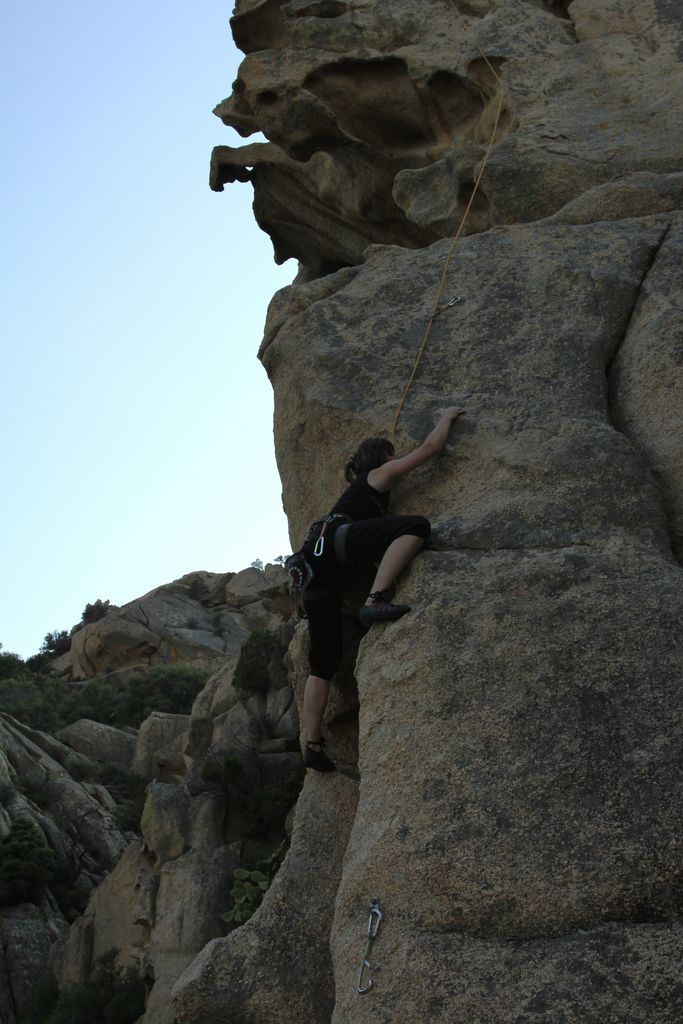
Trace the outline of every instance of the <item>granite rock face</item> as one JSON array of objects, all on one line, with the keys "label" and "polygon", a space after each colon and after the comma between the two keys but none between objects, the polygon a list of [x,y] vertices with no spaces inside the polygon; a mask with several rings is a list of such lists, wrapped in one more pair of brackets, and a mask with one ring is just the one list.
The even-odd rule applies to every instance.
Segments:
[{"label": "granite rock face", "polygon": [[[333,987],[325,983],[332,975],[328,938],[343,855],[356,804],[356,783],[340,774],[328,779],[310,773],[298,802],[290,850],[259,912],[231,936],[211,942],[178,980],[174,1005],[180,1019],[202,1020],[206,1024],[228,1021],[238,1024],[261,1024],[265,1021],[294,1024],[302,1020],[329,1020],[334,1004]],[[274,931],[282,938],[276,949],[273,945]]]},{"label": "granite rock face", "polygon": [[[343,486],[342,467],[362,437],[388,433],[434,303],[455,230],[500,110],[502,115],[471,218],[448,266],[440,309],[398,425],[397,448],[407,451],[424,438],[438,406],[462,404],[467,408],[440,457],[406,479],[392,497],[392,511],[430,515],[434,541],[400,582],[399,597],[414,609],[398,622],[370,630],[357,652],[359,799],[343,860],[327,942],[331,959],[300,999],[297,1019],[313,1024],[453,1024],[605,1024],[673,1024],[682,1017],[683,799],[683,669],[681,273],[683,11],[666,0],[394,2],[238,2],[232,31],[247,55],[231,96],[216,112],[243,135],[263,130],[267,145],[214,153],[213,187],[234,179],[254,181],[256,217],[274,240],[276,258],[299,257],[303,272],[271,304],[261,356],[275,391],[275,440],[293,546],[299,545],[311,520],[330,508]],[[289,913],[272,913],[267,899],[249,927],[204,951],[176,985],[175,1003],[180,1024],[234,1020],[232,1001],[249,1019],[276,1019],[288,982],[274,983],[289,920],[311,887],[303,852],[294,846],[285,867],[293,885]],[[374,989],[360,997],[354,983],[365,946],[369,897],[378,897],[385,916],[373,950]],[[248,996],[261,981],[267,994],[255,1017]],[[293,664],[305,673],[300,636],[292,649]],[[335,708],[353,715],[353,698],[340,695]],[[314,1001],[334,986],[333,1010]]]}]

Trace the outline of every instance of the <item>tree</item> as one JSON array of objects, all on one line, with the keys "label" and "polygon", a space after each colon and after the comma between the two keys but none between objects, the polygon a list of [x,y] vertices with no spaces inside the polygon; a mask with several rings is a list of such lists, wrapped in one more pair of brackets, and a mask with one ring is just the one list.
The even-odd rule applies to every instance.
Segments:
[{"label": "tree", "polygon": [[109,600],[102,601],[99,597],[94,603],[87,603],[81,617],[81,622],[85,624],[90,624],[98,621],[105,617],[109,612],[113,610]]},{"label": "tree", "polygon": [[25,666],[23,660],[19,655],[2,650],[3,645],[0,642],[0,680],[20,676],[25,672]]},{"label": "tree", "polygon": [[17,819],[13,824],[10,833],[0,841],[0,905],[12,905],[26,901],[33,901],[54,878],[59,868],[59,864],[55,855],[49,848],[40,829],[25,819]]},{"label": "tree", "polygon": [[71,644],[71,636],[69,632],[65,630],[48,633],[45,637],[39,653],[48,655],[51,657],[57,657],[69,651]]}]

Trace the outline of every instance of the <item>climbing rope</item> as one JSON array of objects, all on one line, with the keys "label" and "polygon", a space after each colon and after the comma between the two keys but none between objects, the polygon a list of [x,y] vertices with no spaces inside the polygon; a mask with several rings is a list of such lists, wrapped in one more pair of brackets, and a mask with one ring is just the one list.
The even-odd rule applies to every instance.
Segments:
[{"label": "climbing rope", "polygon": [[[408,380],[404,388],[392,426],[392,437],[395,442],[399,419],[427,344],[435,318],[445,309],[461,300],[457,296],[443,306],[439,305],[445,286],[447,274],[453,253],[461,236],[491,152],[500,120],[504,102],[504,93],[501,91],[493,128],[484,157],[475,180],[473,189],[459,225],[446,256],[431,314],[428,319],[420,345]],[[479,46],[475,37],[474,42],[478,51],[498,83],[503,80]],[[454,0],[449,0],[456,14],[460,14]]]}]

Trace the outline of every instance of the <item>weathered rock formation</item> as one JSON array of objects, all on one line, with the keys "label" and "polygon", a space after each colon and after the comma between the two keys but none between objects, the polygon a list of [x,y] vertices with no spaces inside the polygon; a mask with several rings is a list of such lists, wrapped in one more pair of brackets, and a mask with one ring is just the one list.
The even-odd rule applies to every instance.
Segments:
[{"label": "weathered rock formation", "polygon": [[114,820],[115,803],[104,786],[76,780],[70,774],[74,753],[70,748],[44,733],[26,727],[8,715],[0,713],[0,839],[7,837],[17,821],[31,822],[55,856],[58,873],[55,885],[39,894],[36,902],[22,902],[0,907],[0,1019],[5,1024],[14,1024],[15,1015],[24,1012],[37,985],[45,977],[51,953],[57,943],[65,938],[71,921],[84,909],[90,894],[119,860],[127,841]]},{"label": "weathered rock formation", "polygon": [[218,190],[234,179],[254,182],[256,218],[272,237],[277,262],[295,255],[309,274],[362,262],[364,249],[373,242],[415,248],[453,234],[468,201],[503,96],[496,140],[466,230],[544,218],[596,187],[619,181],[622,191],[632,176],[647,173],[662,179],[647,185],[648,192],[670,194],[668,210],[679,203],[682,180],[670,182],[667,176],[681,172],[681,75],[676,6],[663,0],[576,0],[572,3],[547,0],[357,0],[350,2],[238,2],[232,24],[236,42],[247,53],[232,93],[214,112],[244,136],[261,130],[270,141],[241,148],[217,147],[212,159],[211,186]]},{"label": "weathered rock formation", "polygon": [[113,947],[119,950],[122,964],[134,964],[147,984],[150,993],[144,1019],[147,1024],[163,1024],[172,1020],[168,997],[171,986],[188,963],[210,940],[226,931],[221,916],[227,909],[233,869],[240,863],[236,853],[225,845],[222,830],[225,803],[220,797],[205,793],[193,798],[179,786],[153,783],[149,791],[143,821],[143,838],[130,844],[117,866],[95,892],[85,914],[76,921],[62,950],[58,967],[61,983],[76,983],[89,976],[97,958]]},{"label": "weathered rock formation", "polygon": [[[302,776],[297,708],[284,659],[293,632],[292,607],[281,567],[269,566],[262,572],[252,568],[226,578],[202,574],[215,584],[214,592],[242,631],[239,647],[221,658],[221,665],[198,695],[189,716],[155,712],[139,727],[130,767],[149,783],[141,824],[142,838],[133,840],[115,867],[93,894],[86,909],[51,956],[61,985],[77,983],[89,976],[98,957],[113,947],[119,951],[120,965],[137,967],[149,989],[144,1024],[171,1024],[174,1018],[169,992],[184,969],[209,942],[226,934],[227,926],[223,916],[230,908],[234,869],[240,865],[254,866],[261,856],[270,854],[282,840],[284,819],[301,786]],[[265,678],[252,682],[239,655],[249,637],[264,644]],[[64,729],[64,738],[82,747],[88,728]]]},{"label": "weathered rock formation", "polygon": [[[214,153],[213,184],[252,179],[257,220],[272,236],[277,260],[296,255],[303,273],[272,301],[261,355],[274,388],[276,449],[294,545],[342,488],[341,467],[361,437],[388,432],[433,304],[450,243],[482,162],[502,93],[504,111],[467,230],[447,270],[445,298],[461,298],[437,317],[399,426],[399,447],[418,444],[431,425],[434,407],[462,401],[468,408],[443,455],[396,488],[395,511],[428,513],[435,526],[433,545],[410,567],[399,593],[415,610],[395,624],[374,628],[362,642],[355,671],[360,696],[358,804],[347,845],[340,831],[329,849],[315,932],[300,932],[296,920],[318,878],[304,842],[294,843],[286,864],[287,908],[275,886],[250,925],[206,949],[175,986],[175,1006],[180,1024],[215,1022],[466,1024],[672,1024],[682,1018],[683,802],[683,573],[683,407],[681,258],[683,254],[683,11],[669,0],[373,0],[246,0],[237,4],[232,31],[247,55],[231,96],[216,111],[243,134],[263,130],[267,145]],[[375,987],[364,997],[355,991],[371,897],[379,897],[385,917],[373,950]],[[322,944],[314,977],[300,973],[296,1000],[280,967],[283,942],[293,964],[306,962],[312,934]],[[316,780],[315,800],[334,809],[339,781]],[[306,786],[299,811],[304,822],[313,787]],[[333,912],[327,887],[340,873]]]},{"label": "weathered rock formation", "polygon": [[290,601],[284,585],[284,574],[281,566],[269,565],[262,571],[251,567],[238,573],[194,572],[109,612],[106,616],[73,632],[70,651],[50,665],[52,673],[74,681],[89,679],[94,676],[170,663],[190,664],[199,667],[218,668],[224,664],[226,656],[236,656],[251,630],[277,625],[290,614]]},{"label": "weathered rock formation", "polygon": [[[138,728],[117,729],[85,718],[65,727],[56,739],[0,713],[0,841],[10,835],[15,822],[31,821],[56,859],[57,873],[48,885],[36,885],[29,902],[13,901],[6,891],[6,865],[0,857],[0,942],[0,1021],[13,1024],[24,1015],[38,984],[52,971],[63,985],[88,978],[98,957],[116,947],[121,965],[135,965],[149,986],[145,1024],[169,1024],[174,1019],[168,993],[182,971],[211,939],[225,934],[234,868],[271,852],[282,839],[284,818],[302,783],[296,701],[283,660],[292,634],[292,607],[282,567],[272,565],[235,574],[198,573],[164,587],[78,631],[89,634],[88,649],[100,653],[76,669],[89,675],[115,656],[118,680],[123,686],[127,668],[156,662],[154,654],[141,663],[136,629],[126,632],[140,608],[162,646],[173,637],[175,661],[188,649],[190,666],[214,657],[218,667],[196,699],[190,715],[153,712]],[[141,825],[142,839],[120,830],[120,800],[132,778],[127,769],[149,783]],[[209,616],[216,631],[202,653],[201,642],[184,649],[177,637],[179,609]],[[240,651],[250,637],[264,653],[260,679],[253,681],[240,660]],[[117,651],[107,645],[115,634]]]}]

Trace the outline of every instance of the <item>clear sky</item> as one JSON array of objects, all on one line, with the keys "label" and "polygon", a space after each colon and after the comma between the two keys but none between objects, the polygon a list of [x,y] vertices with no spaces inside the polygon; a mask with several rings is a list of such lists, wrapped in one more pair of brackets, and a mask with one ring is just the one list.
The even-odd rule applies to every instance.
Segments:
[{"label": "clear sky", "polygon": [[251,185],[234,185],[215,195],[207,186],[211,146],[244,142],[210,112],[230,92],[240,58],[229,31],[230,0],[124,0],[112,5],[83,0],[4,4],[0,32],[2,103],[0,318],[2,377],[0,456],[2,460],[0,643],[25,657],[36,652],[45,634],[77,623],[85,604],[101,597],[120,605],[191,570],[234,571],[290,551],[273,452],[271,388],[256,357],[269,298],[297,272],[293,261],[276,268],[269,239],[253,221]]}]

